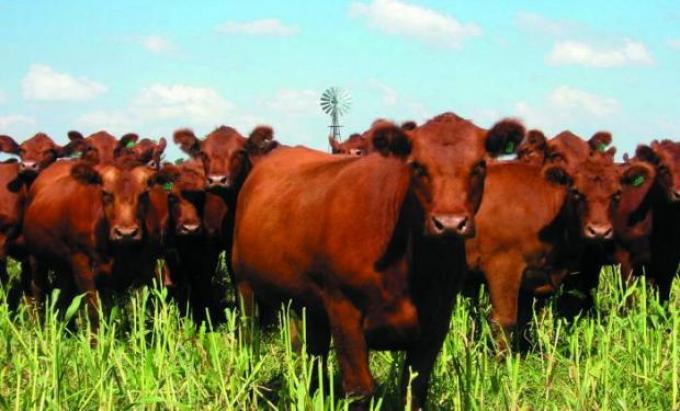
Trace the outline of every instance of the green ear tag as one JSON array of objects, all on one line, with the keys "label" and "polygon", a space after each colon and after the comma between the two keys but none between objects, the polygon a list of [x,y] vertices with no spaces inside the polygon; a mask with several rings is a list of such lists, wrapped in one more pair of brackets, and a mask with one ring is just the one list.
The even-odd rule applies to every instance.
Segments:
[{"label": "green ear tag", "polygon": [[80,151],[76,151],[71,154],[72,159],[73,158],[78,159],[82,157],[82,152]]},{"label": "green ear tag", "polygon": [[644,183],[645,179],[645,177],[641,175],[638,175],[632,180],[631,184],[635,187],[639,187]]},{"label": "green ear tag", "polygon": [[126,144],[126,148],[133,148],[135,146],[135,142],[134,141],[130,141]]},{"label": "green ear tag", "polygon": [[600,152],[605,152],[607,147],[606,144],[602,143],[597,146],[597,150]]},{"label": "green ear tag", "polygon": [[509,141],[506,145],[504,151],[505,154],[513,154],[515,150],[515,144],[513,141]]},{"label": "green ear tag", "polygon": [[171,182],[165,182],[162,187],[164,191],[171,191],[173,188],[173,183]]}]

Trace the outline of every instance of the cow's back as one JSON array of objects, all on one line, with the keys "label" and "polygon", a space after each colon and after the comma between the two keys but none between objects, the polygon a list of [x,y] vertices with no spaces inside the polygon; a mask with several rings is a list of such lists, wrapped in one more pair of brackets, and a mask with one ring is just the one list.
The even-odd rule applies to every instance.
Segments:
[{"label": "cow's back", "polygon": [[25,214],[23,231],[26,242],[32,253],[51,259],[55,258],[62,259],[67,257],[72,247],[79,245],[90,248],[95,246],[96,240],[96,227],[103,213],[101,205],[101,191],[95,187],[86,186],[74,180],[69,174],[74,162],[57,162],[41,173],[31,187],[29,194],[29,200]]},{"label": "cow's back", "polygon": [[[409,175],[402,162],[375,154],[360,158],[343,158],[303,148],[281,148],[266,157],[255,166],[240,192],[237,208],[233,260],[236,271],[247,271],[251,280],[267,274],[267,280],[275,289],[302,294],[309,284],[308,278],[326,273],[340,274],[342,281],[360,288],[366,267],[372,268],[385,252],[397,221],[403,199],[407,189]],[[266,247],[257,244],[262,241],[268,242]],[[267,250],[266,255],[258,255],[263,249]]]}]

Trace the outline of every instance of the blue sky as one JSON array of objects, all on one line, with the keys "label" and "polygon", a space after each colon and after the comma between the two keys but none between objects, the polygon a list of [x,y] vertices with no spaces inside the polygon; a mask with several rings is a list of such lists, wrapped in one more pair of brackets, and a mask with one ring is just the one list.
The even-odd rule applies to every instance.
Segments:
[{"label": "blue sky", "polygon": [[[567,128],[586,137],[603,128],[612,131],[620,153],[633,150],[637,142],[680,137],[680,4],[676,1],[581,1],[561,2],[529,1],[477,1],[371,0],[314,2],[297,0],[282,1],[118,1],[93,5],[93,1],[0,1],[0,55],[4,57],[0,82],[0,132],[22,140],[42,130],[63,143],[67,130],[76,129],[87,134],[104,128],[118,135],[132,130],[147,138],[170,137],[178,127],[191,127],[203,135],[219,124],[235,125],[244,135],[257,124],[272,124],[280,141],[325,149],[328,119],[318,107],[318,97],[327,86],[338,85],[353,94],[353,108],[343,120],[345,134],[366,129],[376,117],[421,121],[445,111],[453,111],[486,127],[502,117],[521,117],[528,127],[539,128],[551,135]],[[174,147],[167,152],[170,159],[180,155]]]}]

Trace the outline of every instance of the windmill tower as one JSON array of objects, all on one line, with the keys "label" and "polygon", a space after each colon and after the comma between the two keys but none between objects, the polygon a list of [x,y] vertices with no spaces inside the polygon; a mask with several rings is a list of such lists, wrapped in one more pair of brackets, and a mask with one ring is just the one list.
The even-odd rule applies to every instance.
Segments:
[{"label": "windmill tower", "polygon": [[323,92],[320,99],[320,105],[323,111],[331,117],[330,132],[330,137],[338,141],[340,140],[340,129],[342,126],[340,123],[340,117],[349,111],[351,104],[351,97],[348,92],[338,87],[330,87]]}]

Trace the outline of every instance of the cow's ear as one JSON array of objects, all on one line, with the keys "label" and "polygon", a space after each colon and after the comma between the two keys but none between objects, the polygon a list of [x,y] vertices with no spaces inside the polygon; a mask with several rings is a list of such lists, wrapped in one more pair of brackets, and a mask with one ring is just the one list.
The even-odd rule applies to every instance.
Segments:
[{"label": "cow's ear", "polygon": [[612,134],[606,131],[599,131],[592,136],[588,141],[588,144],[591,150],[592,151],[603,152],[603,153],[607,151],[607,147],[611,144],[612,140]]},{"label": "cow's ear", "polygon": [[200,149],[200,142],[192,130],[188,129],[181,129],[174,132],[173,139],[174,143],[179,145],[181,150],[188,154],[192,157],[194,157],[199,153]]},{"label": "cow's ear", "polygon": [[156,145],[154,149],[154,155],[157,156],[161,156],[164,152],[164,151],[167,147],[167,140],[163,137],[161,137]]},{"label": "cow's ear", "polygon": [[272,128],[268,126],[257,126],[250,134],[244,147],[246,152],[249,156],[258,156],[266,154],[278,146],[278,142],[274,140],[274,132]]},{"label": "cow's ear", "polygon": [[114,150],[114,156],[117,157],[126,151],[132,149],[135,145],[139,138],[138,134],[132,133],[127,133],[121,137],[117,144],[116,148]]},{"label": "cow's ear", "polygon": [[550,165],[544,168],[543,174],[546,180],[552,183],[560,185],[568,186],[572,184],[572,178],[562,166],[556,165]]},{"label": "cow's ear", "polygon": [[330,147],[331,145],[332,154],[337,154],[341,153],[341,143],[339,143],[337,139],[336,139],[332,136],[329,135],[328,139],[329,141]]},{"label": "cow's ear", "polygon": [[416,127],[417,129],[417,123],[414,121],[407,121],[403,123],[402,123],[401,127],[403,130],[410,131],[415,129]]},{"label": "cow's ear", "polygon": [[638,145],[635,154],[637,158],[644,161],[655,165],[659,163],[660,159],[653,149],[647,145]]},{"label": "cow's ear", "polygon": [[101,175],[97,172],[91,163],[87,162],[80,162],[72,167],[70,175],[77,181],[83,184],[90,185],[97,185],[102,184],[102,179]]},{"label": "cow's ear", "polygon": [[488,153],[495,157],[496,156],[507,154],[514,154],[525,135],[525,129],[522,124],[515,120],[510,119],[506,119],[497,123],[487,132],[485,142],[485,147]]},{"label": "cow's ear", "polygon": [[0,151],[11,154],[20,154],[20,148],[19,144],[17,144],[13,138],[5,135],[0,135]]},{"label": "cow's ear", "polygon": [[179,180],[180,174],[180,169],[172,164],[165,164],[156,174],[152,182],[152,183],[160,185],[165,191],[172,191],[174,184]]},{"label": "cow's ear", "polygon": [[636,189],[649,186],[652,183],[653,177],[648,169],[638,164],[628,167],[624,172],[621,178],[621,183],[625,186]]},{"label": "cow's ear", "polygon": [[82,134],[78,131],[72,130],[67,133],[68,139],[72,142],[80,140],[84,140],[84,138]]},{"label": "cow's ear", "polygon": [[385,156],[393,155],[397,157],[405,157],[409,155],[411,151],[411,140],[407,133],[402,129],[394,125],[395,124],[385,122],[385,123],[378,126],[373,130],[370,140],[374,150]]},{"label": "cow's ear", "polygon": [[60,152],[61,156],[73,156],[80,157],[85,150],[87,143],[83,136],[80,132],[76,131],[69,131],[67,135],[68,135],[69,143],[62,147]]},{"label": "cow's ear", "polygon": [[613,159],[615,155],[617,150],[616,147],[611,147],[607,150],[606,150],[604,154],[611,159]]}]

